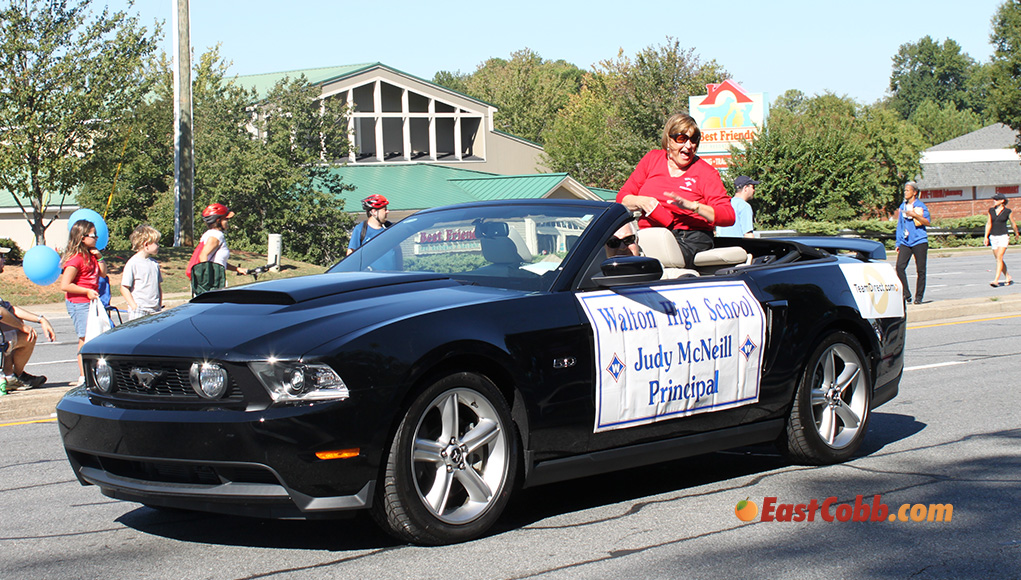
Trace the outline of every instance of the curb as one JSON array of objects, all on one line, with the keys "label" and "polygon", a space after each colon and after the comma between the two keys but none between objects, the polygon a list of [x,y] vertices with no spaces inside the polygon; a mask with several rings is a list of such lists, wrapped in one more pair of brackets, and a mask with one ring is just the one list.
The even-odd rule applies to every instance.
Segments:
[{"label": "curb", "polygon": [[67,386],[44,386],[32,390],[10,392],[0,398],[0,426],[12,423],[48,419],[55,417],[55,407],[64,394],[75,387]]}]

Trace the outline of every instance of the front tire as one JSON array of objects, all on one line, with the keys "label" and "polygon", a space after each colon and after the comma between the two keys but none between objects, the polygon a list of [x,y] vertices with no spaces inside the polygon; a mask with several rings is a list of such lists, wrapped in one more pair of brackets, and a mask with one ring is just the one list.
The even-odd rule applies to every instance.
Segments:
[{"label": "front tire", "polygon": [[872,382],[865,355],[858,341],[850,333],[838,331],[829,335],[815,350],[806,367],[793,402],[785,433],[778,442],[781,452],[794,462],[812,465],[822,465],[846,461],[858,450],[865,436],[870,415]]},{"label": "front tire", "polygon": [[506,400],[494,384],[485,377],[472,373],[457,373],[439,380],[423,392],[409,407],[396,433],[386,460],[385,474],[380,484],[380,492],[371,512],[376,522],[397,538],[418,544],[437,545],[466,541],[479,537],[499,518],[510,496],[517,471],[518,441]]}]

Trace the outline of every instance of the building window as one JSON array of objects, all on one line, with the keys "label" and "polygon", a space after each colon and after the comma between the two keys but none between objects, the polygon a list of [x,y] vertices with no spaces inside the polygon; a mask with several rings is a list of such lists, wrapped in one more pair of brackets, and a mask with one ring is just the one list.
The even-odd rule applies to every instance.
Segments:
[{"label": "building window", "polygon": [[350,158],[351,163],[373,163],[406,162],[426,160],[441,161],[485,161],[485,134],[484,113],[463,109],[424,94],[418,93],[382,80],[375,80],[343,92],[332,98],[346,99],[351,109],[350,129],[353,134],[353,151]]}]

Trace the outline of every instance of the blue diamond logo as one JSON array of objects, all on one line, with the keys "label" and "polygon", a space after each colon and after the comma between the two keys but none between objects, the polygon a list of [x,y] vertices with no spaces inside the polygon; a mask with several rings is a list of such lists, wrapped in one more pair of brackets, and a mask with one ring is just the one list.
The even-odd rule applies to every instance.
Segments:
[{"label": "blue diamond logo", "polygon": [[624,365],[619,359],[616,353],[615,353],[610,363],[606,369],[611,375],[614,378],[615,382],[618,381],[624,370]]},{"label": "blue diamond logo", "polygon": [[750,357],[752,353],[757,347],[757,346],[751,339],[749,334],[744,342],[740,348],[741,353],[745,356],[746,360]]}]

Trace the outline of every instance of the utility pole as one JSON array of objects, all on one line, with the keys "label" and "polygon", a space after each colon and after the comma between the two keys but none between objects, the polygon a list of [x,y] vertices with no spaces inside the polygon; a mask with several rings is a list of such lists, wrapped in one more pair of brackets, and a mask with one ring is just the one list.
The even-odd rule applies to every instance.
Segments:
[{"label": "utility pole", "polygon": [[175,135],[175,152],[174,156],[175,190],[174,247],[192,246],[194,242],[193,227],[194,185],[194,167],[192,117],[192,93],[191,88],[189,0],[171,0],[173,17],[173,50],[176,62],[174,69]]}]

